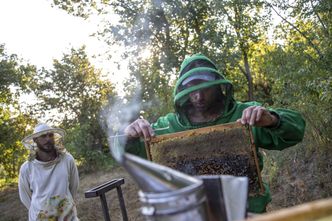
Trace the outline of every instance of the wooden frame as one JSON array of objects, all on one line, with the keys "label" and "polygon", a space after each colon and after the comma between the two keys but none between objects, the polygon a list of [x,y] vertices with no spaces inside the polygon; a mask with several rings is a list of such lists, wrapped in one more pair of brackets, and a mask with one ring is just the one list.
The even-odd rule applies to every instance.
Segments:
[{"label": "wooden frame", "polygon": [[332,198],[327,198],[325,199],[321,199],[306,203],[287,208],[285,208],[267,213],[259,215],[255,215],[245,220],[248,221],[310,221],[325,221],[332,220]]},{"label": "wooden frame", "polygon": [[249,195],[253,196],[264,193],[264,189],[260,173],[256,151],[253,139],[252,132],[250,127],[244,126],[239,123],[230,123],[226,124],[218,125],[157,136],[145,143],[146,150],[149,160],[169,167],[191,175],[224,175],[247,176],[249,179]]}]

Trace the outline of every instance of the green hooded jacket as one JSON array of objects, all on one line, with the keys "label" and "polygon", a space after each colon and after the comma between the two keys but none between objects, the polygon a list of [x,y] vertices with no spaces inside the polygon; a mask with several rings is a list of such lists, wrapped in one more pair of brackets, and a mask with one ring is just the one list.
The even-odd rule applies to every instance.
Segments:
[{"label": "green hooded jacket", "polygon": [[[159,118],[156,122],[152,124],[152,129],[167,128],[167,129],[156,131],[156,135],[159,135],[178,132],[193,129],[227,123],[234,122],[241,117],[244,109],[251,106],[261,106],[261,104],[254,102],[245,102],[247,103],[236,102],[233,97],[233,86],[216,68],[206,67],[198,67],[194,68],[189,71],[182,73],[186,66],[193,61],[200,60],[205,60],[211,63],[215,66],[212,61],[200,54],[196,54],[183,61],[180,71],[180,77],[177,82],[174,91],[174,98],[175,112]],[[253,127],[252,130],[258,155],[260,169],[263,170],[263,156],[259,153],[258,148],[264,148],[270,150],[281,150],[299,143],[303,139],[305,127],[305,122],[301,115],[295,111],[281,108],[275,109],[267,108],[271,113],[278,117],[278,125],[272,128]],[[221,112],[220,116],[212,121],[198,124],[192,124],[186,116],[184,109],[187,107],[189,94],[193,91],[209,87],[215,85],[219,85],[224,97],[224,108]],[[271,200],[270,191],[268,185],[264,183],[265,191],[264,195],[253,197],[249,197],[249,212],[260,213],[265,211],[266,206]],[[181,88],[182,82],[188,77],[201,72],[201,73],[208,72],[213,73],[217,76],[215,80],[206,82],[187,88]],[[136,144],[134,148],[131,148],[127,151],[140,156],[146,158],[146,154],[143,142]]]}]

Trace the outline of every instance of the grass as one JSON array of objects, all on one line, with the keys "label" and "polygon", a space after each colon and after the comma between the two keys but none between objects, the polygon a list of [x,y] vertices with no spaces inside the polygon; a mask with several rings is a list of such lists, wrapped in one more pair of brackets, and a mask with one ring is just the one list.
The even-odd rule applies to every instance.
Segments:
[{"label": "grass", "polygon": [[269,210],[275,210],[300,204],[318,199],[332,197],[332,152],[329,145],[317,147],[312,141],[307,140],[293,147],[288,148],[282,151],[265,151],[265,161],[263,173],[263,179],[267,181],[271,188],[272,198],[272,202],[269,206]]}]

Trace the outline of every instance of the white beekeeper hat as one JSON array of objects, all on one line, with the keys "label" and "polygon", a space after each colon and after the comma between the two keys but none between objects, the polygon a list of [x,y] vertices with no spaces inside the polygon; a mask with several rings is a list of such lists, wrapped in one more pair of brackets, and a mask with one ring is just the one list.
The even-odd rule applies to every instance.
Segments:
[{"label": "white beekeeper hat", "polygon": [[35,126],[33,134],[26,137],[22,140],[23,145],[27,148],[29,149],[33,149],[36,145],[33,139],[38,137],[44,134],[50,133],[54,133],[54,137],[55,141],[59,140],[65,136],[65,132],[63,129],[57,128],[53,128],[48,125],[44,123],[41,123]]}]

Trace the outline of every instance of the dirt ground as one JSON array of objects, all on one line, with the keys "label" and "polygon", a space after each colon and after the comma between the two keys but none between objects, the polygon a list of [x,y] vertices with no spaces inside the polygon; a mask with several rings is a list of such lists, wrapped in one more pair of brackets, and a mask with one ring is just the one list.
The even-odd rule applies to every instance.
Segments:
[{"label": "dirt ground", "polygon": [[[277,174],[274,175],[275,179],[270,179],[271,169],[267,164],[265,169],[268,173],[263,174],[263,179],[267,181],[271,187],[272,201],[268,206],[267,210],[268,212],[291,206],[297,205],[317,199],[323,198],[332,197],[332,173],[331,175],[332,162],[331,153],[317,156],[314,152],[308,157],[297,158],[295,149],[295,154],[289,151],[285,151],[279,154],[285,154],[291,158],[287,160],[288,164],[278,170]],[[140,208],[141,204],[138,198],[138,189],[135,183],[124,169],[119,166],[108,171],[102,171],[86,174],[80,173],[80,184],[78,202],[77,204],[78,214],[81,221],[104,221],[100,199],[98,198],[85,198],[84,192],[113,179],[124,178],[125,183],[121,186],[125,202],[128,217],[130,221],[143,221],[145,220],[140,213]],[[26,221],[28,216],[27,210],[21,203],[19,199],[17,185],[13,185],[0,190],[0,221]],[[117,196],[116,188],[105,195],[108,203],[111,220],[115,221],[122,220],[121,212]],[[271,152],[274,157],[280,153]],[[322,160],[317,161],[318,158]]]},{"label": "dirt ground", "polygon": [[[118,167],[106,172],[99,172],[87,174],[80,174],[80,184],[78,202],[77,204],[78,214],[81,221],[104,221],[101,204],[99,197],[93,198],[85,198],[84,192],[113,179],[124,178],[125,183],[121,187],[125,201],[128,218],[131,221],[145,221],[144,217],[140,213],[140,202],[138,198],[138,189],[135,183],[124,169],[120,167]],[[0,192],[0,215],[1,213],[0,221],[23,221],[27,220],[28,214],[27,210],[19,200],[17,186],[11,186]],[[122,216],[117,196],[116,188],[106,194],[107,201],[111,220],[116,220],[114,221],[122,220]],[[271,204],[268,210],[273,210],[273,204]]]},{"label": "dirt ground", "polygon": [[[140,213],[140,203],[138,197],[138,189],[136,185],[126,172],[120,166],[107,172],[99,172],[87,174],[80,174],[80,186],[78,194],[78,199],[77,208],[79,217],[81,221],[104,221],[100,199],[99,197],[93,198],[85,198],[84,193],[96,186],[100,185],[113,179],[124,178],[125,183],[121,187],[126,207],[128,218],[131,221],[142,221],[144,220]],[[28,212],[19,199],[17,186],[10,186],[0,191],[0,221],[26,221],[28,216]],[[106,198],[108,205],[111,220],[122,220],[122,217],[116,190],[115,189],[106,193]]]}]

